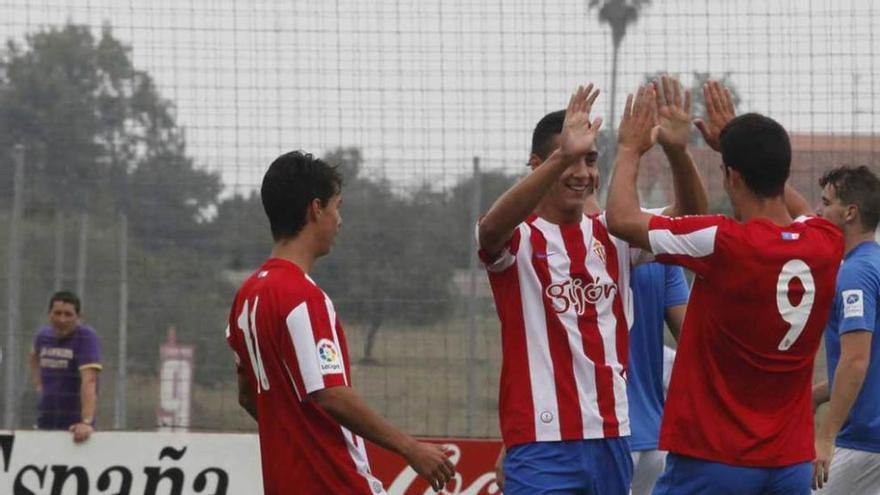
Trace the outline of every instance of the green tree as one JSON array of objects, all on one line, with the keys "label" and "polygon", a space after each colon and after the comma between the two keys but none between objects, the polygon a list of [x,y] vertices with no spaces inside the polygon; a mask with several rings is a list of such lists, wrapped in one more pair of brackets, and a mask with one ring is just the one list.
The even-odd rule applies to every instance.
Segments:
[{"label": "green tree", "polygon": [[339,307],[339,313],[343,318],[365,324],[367,329],[363,353],[363,362],[371,362],[377,335],[386,323],[423,324],[444,314],[450,305],[449,290],[453,273],[451,243],[461,241],[450,239],[451,221],[447,213],[445,196],[424,187],[407,194],[397,194],[388,180],[368,178],[363,172],[363,156],[357,148],[338,148],[327,153],[324,158],[328,163],[338,164],[344,177],[342,214],[343,222],[340,234],[330,255],[316,264],[315,278]]},{"label": "green tree", "polygon": [[199,380],[216,379],[216,357],[227,353],[221,331],[234,287],[223,279],[218,260],[203,254],[213,248],[209,215],[217,206],[222,185],[218,174],[199,169],[187,154],[184,132],[175,120],[173,103],[161,96],[151,75],[133,66],[130,48],[115,38],[109,25],[95,33],[87,26],[68,25],[38,30],[19,41],[10,40],[0,55],[0,182],[10,184],[9,150],[15,143],[24,143],[27,155],[25,226],[29,233],[25,264],[42,277],[32,279],[25,287],[23,314],[45,317],[45,297],[51,290],[51,281],[41,274],[52,274],[52,234],[46,226],[57,210],[68,216],[58,230],[63,233],[78,225],[68,218],[77,213],[90,216],[87,291],[88,320],[96,324],[112,364],[118,300],[118,214],[127,214],[129,223],[129,348],[140,350],[130,355],[131,370],[154,374],[157,350],[168,325],[177,325],[181,342],[198,343]]},{"label": "green tree", "polygon": [[[27,208],[32,211],[56,210],[86,212],[111,217],[118,211],[130,212],[133,233],[154,248],[172,242],[194,243],[204,226],[203,213],[215,203],[221,188],[219,175],[196,168],[186,153],[182,129],[175,123],[172,104],[160,96],[150,75],[135,68],[131,62],[130,49],[114,37],[110,26],[105,26],[97,40],[88,27],[69,24],[59,28],[48,28],[26,36],[23,43],[10,40],[0,60],[0,150],[8,150],[17,142],[25,145],[30,165]],[[7,175],[11,167],[2,167]]]}]

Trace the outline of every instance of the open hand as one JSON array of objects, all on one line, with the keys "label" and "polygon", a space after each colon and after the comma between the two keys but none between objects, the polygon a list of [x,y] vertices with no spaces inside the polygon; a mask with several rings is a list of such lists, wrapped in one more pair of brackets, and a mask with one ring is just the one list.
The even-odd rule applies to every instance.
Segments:
[{"label": "open hand", "polygon": [[576,159],[591,151],[603,119],[597,118],[590,123],[590,113],[592,106],[599,94],[599,90],[594,88],[592,83],[585,87],[580,85],[571,97],[567,108],[560,138],[560,150],[566,159]]},{"label": "open hand", "polygon": [[658,121],[658,127],[656,131],[657,141],[666,151],[684,151],[689,143],[691,119],[691,92],[687,89],[682,96],[682,87],[679,81],[672,77],[665,75],[658,80],[653,81]]},{"label": "open hand", "polygon": [[455,468],[446,453],[446,450],[440,445],[422,442],[414,442],[410,449],[404,455],[410,466],[421,476],[427,480],[435,491],[439,492],[445,485],[455,474]]},{"label": "open hand", "polygon": [[701,119],[695,119],[694,124],[700,131],[707,144],[716,151],[720,151],[720,135],[721,131],[729,121],[733,119],[736,115],[732,96],[729,90],[716,81],[710,80],[704,84],[703,89],[706,111],[707,114],[705,120]]},{"label": "open hand", "polygon": [[630,149],[642,155],[654,145],[655,136],[656,107],[654,90],[653,85],[649,84],[644,86],[640,86],[635,96],[628,94],[623,115],[618,132],[618,145],[621,151],[625,149]]}]

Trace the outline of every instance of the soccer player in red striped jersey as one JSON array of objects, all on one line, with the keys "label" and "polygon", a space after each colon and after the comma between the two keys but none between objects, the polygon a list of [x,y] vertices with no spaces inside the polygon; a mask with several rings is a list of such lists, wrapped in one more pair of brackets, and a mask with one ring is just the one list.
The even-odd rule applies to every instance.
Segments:
[{"label": "soccer player in red striped jersey", "polygon": [[659,262],[682,265],[696,274],[673,371],[661,428],[660,448],[670,452],[665,473],[655,487],[654,494],[809,495],[814,454],[811,390],[813,362],[834,295],[835,278],[843,250],[842,234],[830,221],[802,215],[811,209],[787,184],[792,150],[785,129],[770,118],[753,113],[735,117],[729,94],[714,81],[705,88],[709,120],[697,124],[710,146],[721,151],[725,188],[733,206],[735,219],[719,215],[676,218],[648,214],[639,209],[636,182],[640,157],[653,146],[653,109],[665,106],[674,96],[648,86],[628,97],[619,132],[619,150],[609,194],[609,231],[654,254]]},{"label": "soccer player in red striped jersey", "polygon": [[404,457],[414,470],[439,491],[454,474],[454,467],[440,446],[419,442],[390,425],[367,406],[351,386],[349,358],[344,332],[330,299],[307,274],[316,260],[329,252],[340,226],[341,178],[335,168],[308,154],[293,151],[276,158],[262,179],[261,196],[275,242],[270,258],[240,287],[230,312],[227,339],[235,353],[239,382],[239,402],[258,423],[265,494],[385,494],[382,484],[371,474],[363,437]]},{"label": "soccer player in red striped jersey", "polygon": [[[504,193],[481,220],[478,229],[480,256],[487,268],[501,325],[503,362],[500,390],[499,414],[505,449],[502,473],[505,494],[574,493],[612,495],[628,493],[633,467],[626,438],[629,431],[625,373],[632,308],[628,276],[634,256],[627,243],[610,235],[596,198],[599,182],[595,139],[602,119],[590,120],[589,111],[598,94],[591,85],[577,89],[566,110],[546,115],[535,128],[530,161],[532,172]],[[664,143],[675,175],[675,202],[665,213],[678,214],[705,212],[707,199],[687,147],[688,136],[685,131]],[[689,121],[687,113],[680,105],[670,119]]]}]

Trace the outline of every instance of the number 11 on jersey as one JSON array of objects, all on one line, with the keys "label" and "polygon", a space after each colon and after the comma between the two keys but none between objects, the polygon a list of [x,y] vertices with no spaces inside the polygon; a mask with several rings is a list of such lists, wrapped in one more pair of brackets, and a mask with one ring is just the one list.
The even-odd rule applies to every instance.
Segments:
[{"label": "number 11 on jersey", "polygon": [[259,347],[259,342],[255,322],[259,296],[253,300],[253,307],[249,313],[249,302],[245,300],[240,314],[237,319],[237,324],[244,337],[245,343],[257,383],[257,392],[259,393],[270,388],[268,378],[265,371]]}]

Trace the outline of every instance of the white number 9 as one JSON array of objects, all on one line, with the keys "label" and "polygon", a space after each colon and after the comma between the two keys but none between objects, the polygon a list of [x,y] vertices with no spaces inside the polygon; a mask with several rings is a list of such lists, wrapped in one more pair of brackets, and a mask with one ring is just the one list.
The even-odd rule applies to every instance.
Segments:
[{"label": "white number 9", "polygon": [[[796,341],[804,329],[810,315],[815,295],[815,283],[809,267],[803,260],[794,259],[789,261],[783,266],[778,278],[776,296],[778,310],[782,319],[789,324],[790,328],[778,345],[778,350],[787,351]],[[789,284],[795,278],[799,279],[804,289],[803,297],[797,305],[792,305],[789,298]]]}]

